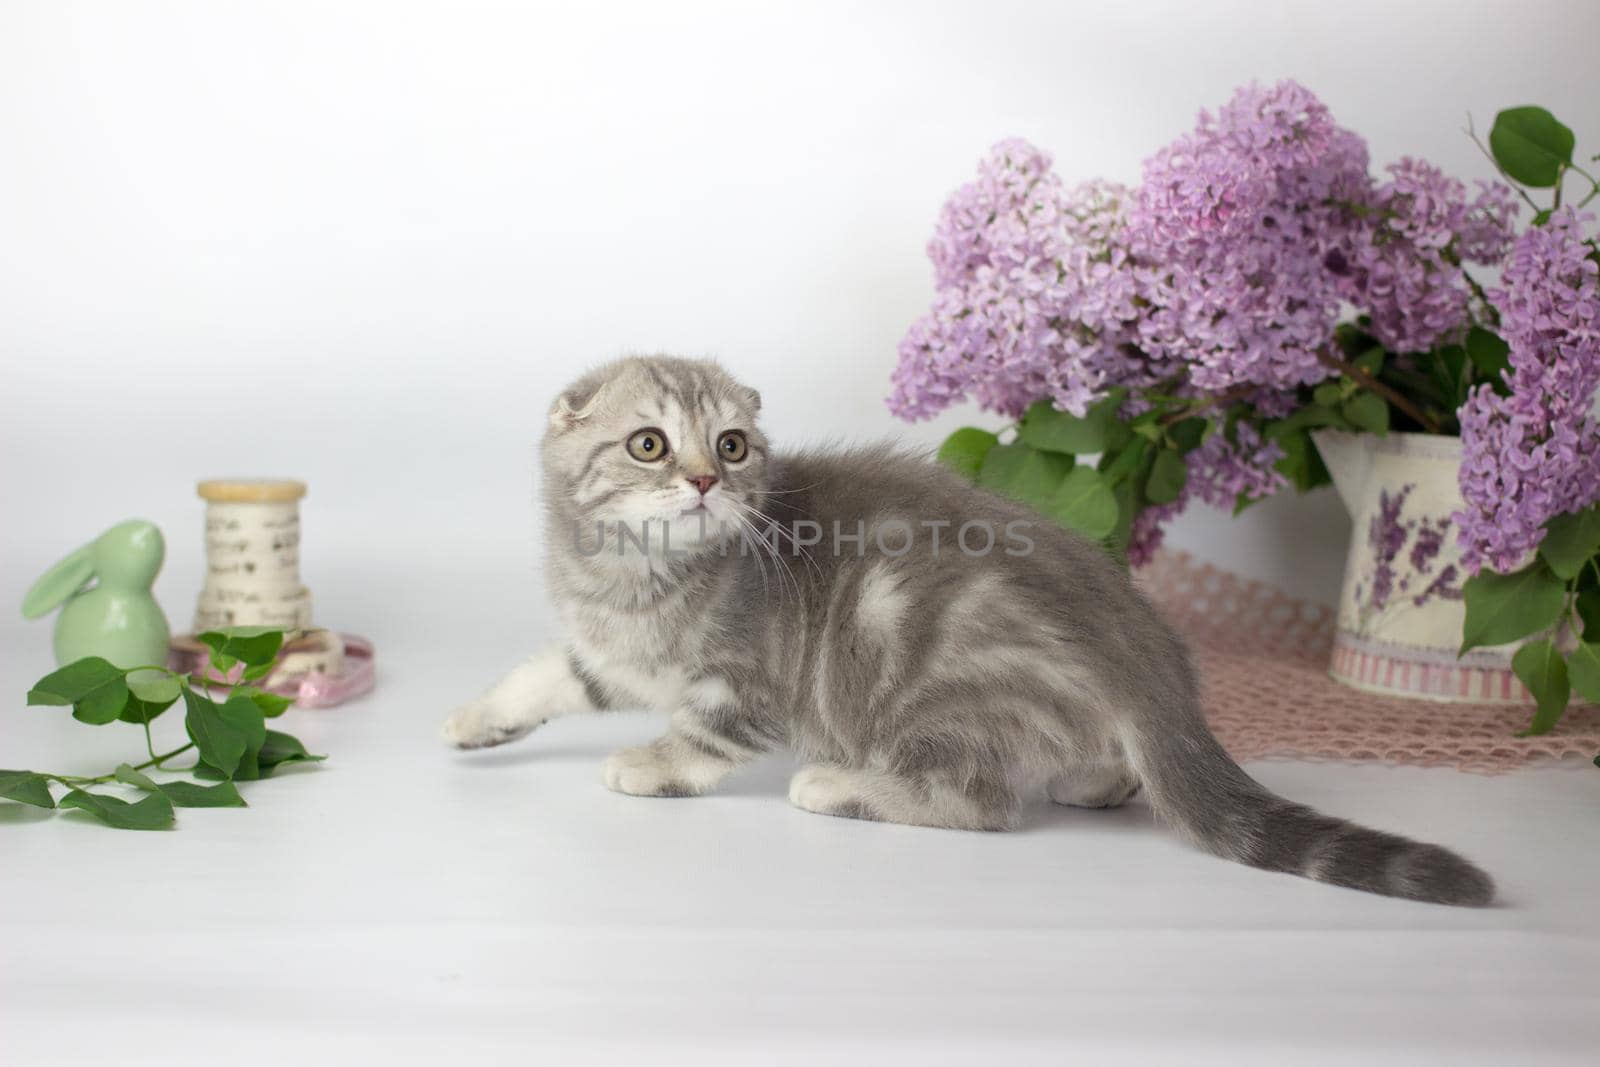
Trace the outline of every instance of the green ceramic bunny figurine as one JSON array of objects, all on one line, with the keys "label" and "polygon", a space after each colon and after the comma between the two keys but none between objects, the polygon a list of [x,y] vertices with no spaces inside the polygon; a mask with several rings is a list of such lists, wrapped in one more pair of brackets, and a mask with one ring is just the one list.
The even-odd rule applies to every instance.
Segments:
[{"label": "green ceramic bunny figurine", "polygon": [[53,649],[57,663],[63,665],[88,656],[100,656],[118,667],[159,666],[167,662],[170,631],[167,619],[152,594],[152,586],[164,560],[165,544],[160,529],[145,520],[128,520],[114,526],[52,567],[31,587],[22,604],[23,616],[35,619],[65,604],[55,624]]}]

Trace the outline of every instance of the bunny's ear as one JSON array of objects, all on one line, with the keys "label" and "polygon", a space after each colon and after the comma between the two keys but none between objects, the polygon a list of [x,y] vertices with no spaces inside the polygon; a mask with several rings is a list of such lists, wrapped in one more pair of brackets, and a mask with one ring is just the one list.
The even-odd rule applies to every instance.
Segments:
[{"label": "bunny's ear", "polygon": [[81,547],[56,564],[37,580],[25,596],[22,606],[23,617],[33,619],[49,613],[64,603],[95,576],[92,544]]}]

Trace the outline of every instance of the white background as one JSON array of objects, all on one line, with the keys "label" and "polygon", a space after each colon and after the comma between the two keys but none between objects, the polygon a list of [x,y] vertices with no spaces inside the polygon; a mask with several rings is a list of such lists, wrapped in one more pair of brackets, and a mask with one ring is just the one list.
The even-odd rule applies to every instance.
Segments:
[{"label": "white background", "polygon": [[[216,1028],[250,1019],[262,1055],[296,1055],[239,1004],[343,1049],[385,1032],[395,1053],[451,1045],[465,1033],[516,1048],[524,1022],[545,1034],[684,1036],[673,994],[728,1012],[732,1042],[784,1031],[791,1051],[923,1034],[925,1062],[1003,1032],[1020,1060],[1074,1037],[1121,1059],[1259,1058],[1449,1048],[1454,1061],[1593,1054],[1596,837],[1593,768],[1491,780],[1437,772],[1274,764],[1256,773],[1297,798],[1465,848],[1503,879],[1511,907],[1472,915],[1370,898],[1218,864],[1145,827],[1141,808],[1094,827],[1043,814],[1042,832],[995,839],[826,821],[783,807],[781,765],[702,805],[653,807],[600,790],[594,765],[610,745],[649,736],[645,720],[578,723],[478,760],[453,759],[432,745],[437,719],[549,630],[537,579],[531,459],[549,397],[588,364],[631,350],[715,355],[765,394],[768,432],[780,442],[902,437],[931,444],[976,411],[908,429],[882,407],[898,339],[932,292],[924,247],[939,205],[994,140],[1021,134],[1053,152],[1064,177],[1136,180],[1140,161],[1247,80],[1297,77],[1370,142],[1375,165],[1416,153],[1467,179],[1488,174],[1462,127],[1513,104],[1544,103],[1600,151],[1600,5],[1550,2],[797,4],[95,3],[4,1],[0,24],[0,693],[19,695],[48,665],[48,625],[15,617],[23,590],[49,563],[116,520],[140,514],[166,529],[170,561],[157,589],[177,629],[187,627],[200,579],[199,476],[284,474],[308,480],[303,561],[321,622],[375,638],[383,677],[373,698],[326,715],[294,711],[290,728],[335,757],[324,769],[250,789],[251,812],[184,812],[179,832],[137,839],[66,818],[0,828],[0,952],[14,952],[2,992],[18,1062],[65,1062],[75,1048],[129,1058],[107,1028],[78,1031],[84,1003],[103,1006],[150,1057],[188,1048],[249,1057]],[[1235,521],[1199,509],[1176,528],[1177,544],[1324,601],[1335,595],[1349,524],[1327,492],[1272,502]],[[9,706],[0,710],[0,763],[90,772],[139,743],[113,726],[82,748],[84,728]],[[161,991],[129,992],[138,975],[160,976]]]},{"label": "white background", "polygon": [[[765,394],[769,432],[781,442],[902,436],[931,443],[960,422],[993,418],[969,409],[920,428],[896,423],[882,406],[898,340],[932,295],[924,247],[939,205],[994,140],[1020,134],[1051,150],[1064,177],[1136,180],[1142,160],[1249,79],[1298,78],[1370,142],[1375,166],[1415,153],[1469,179],[1488,167],[1462,132],[1469,112],[1483,129],[1501,106],[1543,102],[1577,130],[1580,145],[1600,146],[1600,6],[1586,2],[719,5],[633,4],[25,3],[0,3],[0,528],[6,563],[0,603],[15,603],[35,571],[116,519],[144,514],[169,532],[170,566],[160,588],[175,618],[187,617],[198,582],[198,476],[279,473],[308,479],[306,568],[330,622],[373,628],[352,606],[415,568],[467,572],[492,562],[514,578],[533,560],[530,459],[551,394],[586,365],[628,351],[716,355]],[[1311,500],[1280,500],[1237,522],[1198,508],[1174,539],[1203,555],[1328,601],[1335,595],[1348,526],[1327,492]],[[453,629],[475,617],[469,602],[426,605]]]}]

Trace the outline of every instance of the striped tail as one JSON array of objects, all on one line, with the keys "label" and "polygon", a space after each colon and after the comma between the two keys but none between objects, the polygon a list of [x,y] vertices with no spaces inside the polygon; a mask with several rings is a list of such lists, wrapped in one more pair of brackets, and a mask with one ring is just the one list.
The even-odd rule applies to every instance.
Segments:
[{"label": "striped tail", "polygon": [[1451,905],[1482,906],[1491,903],[1495,891],[1492,879],[1468,860],[1444,848],[1364,827],[1280,798],[1246,775],[1196,717],[1177,730],[1142,731],[1127,738],[1129,752],[1156,812],[1206,850],[1244,864],[1380,894]]}]

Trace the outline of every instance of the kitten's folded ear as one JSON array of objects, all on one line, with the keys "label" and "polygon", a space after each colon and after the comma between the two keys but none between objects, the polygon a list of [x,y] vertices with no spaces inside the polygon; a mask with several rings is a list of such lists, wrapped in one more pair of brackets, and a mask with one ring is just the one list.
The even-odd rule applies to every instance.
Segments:
[{"label": "kitten's folded ear", "polygon": [[749,406],[752,411],[758,413],[761,409],[761,395],[757,390],[747,387],[741,387],[745,403]]},{"label": "kitten's folded ear", "polygon": [[551,409],[549,416],[550,425],[557,431],[574,427],[590,416],[596,410],[604,385],[587,392],[581,388],[568,390],[559,395]]}]

